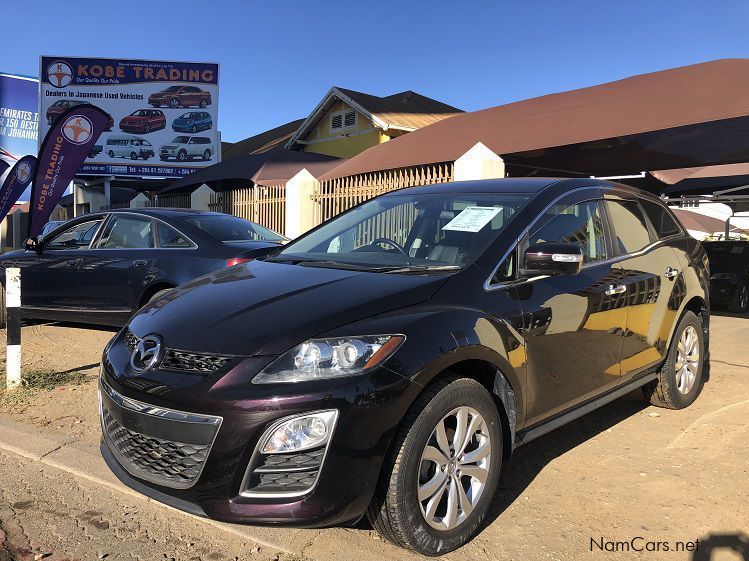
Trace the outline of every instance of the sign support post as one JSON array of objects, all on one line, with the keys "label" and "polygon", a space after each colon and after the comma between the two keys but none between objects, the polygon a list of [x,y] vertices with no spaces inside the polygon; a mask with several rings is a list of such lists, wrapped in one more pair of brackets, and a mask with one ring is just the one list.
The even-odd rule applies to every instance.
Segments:
[{"label": "sign support post", "polygon": [[7,315],[7,343],[6,366],[6,385],[9,390],[20,387],[21,382],[21,281],[20,268],[12,267],[6,269],[6,296],[5,300]]}]

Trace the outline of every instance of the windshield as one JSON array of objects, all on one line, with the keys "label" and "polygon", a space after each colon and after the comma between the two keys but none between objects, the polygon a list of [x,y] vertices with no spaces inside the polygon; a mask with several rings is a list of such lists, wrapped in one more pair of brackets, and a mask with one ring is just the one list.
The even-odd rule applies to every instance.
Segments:
[{"label": "windshield", "polygon": [[271,241],[276,242],[285,241],[286,238],[272,231],[257,224],[234,216],[218,214],[197,214],[199,215],[183,217],[183,220],[221,242],[244,241]]},{"label": "windshield", "polygon": [[189,141],[189,137],[187,136],[178,136],[174,138],[173,143],[178,143],[178,144],[182,143],[186,143]]},{"label": "windshield", "polygon": [[527,196],[511,194],[446,194],[429,194],[390,195],[374,199],[330,221],[309,235],[289,245],[271,260],[301,261],[318,261],[355,268],[461,268],[474,261],[497,237],[511,218],[527,201]]},{"label": "windshield", "polygon": [[162,91],[167,92],[174,92],[179,90],[181,88],[178,86],[171,86]]}]

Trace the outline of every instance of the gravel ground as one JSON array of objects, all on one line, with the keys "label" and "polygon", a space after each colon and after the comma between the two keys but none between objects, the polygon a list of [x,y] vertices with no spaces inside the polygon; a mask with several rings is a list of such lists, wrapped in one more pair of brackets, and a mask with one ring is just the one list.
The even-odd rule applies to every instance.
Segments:
[{"label": "gravel ground", "polygon": [[[715,561],[742,559],[736,552],[744,548],[744,560],[749,556],[749,319],[714,316],[712,337],[713,375],[697,402],[685,411],[668,411],[649,406],[633,393],[521,448],[505,466],[488,526],[474,541],[445,558],[451,560],[522,560],[637,559]],[[154,504],[144,504],[11,454],[0,453],[0,517],[3,533],[24,535],[36,553],[47,547],[58,558],[96,559],[101,552],[109,559],[262,559],[276,555],[270,550],[251,554],[253,544],[235,544],[209,527]],[[96,414],[95,363],[112,332],[48,325],[24,327],[24,355],[36,357],[26,364],[61,370],[83,367],[88,379],[79,385],[67,385],[31,396],[27,403],[4,403],[0,411],[10,418],[95,445],[99,438]],[[319,559],[409,559],[415,556],[391,547],[362,525],[354,529],[338,528],[303,532],[306,555]],[[658,547],[659,551],[624,551],[622,543],[634,539],[635,547]],[[24,473],[18,484],[12,474]],[[699,539],[699,551],[689,551]]]}]

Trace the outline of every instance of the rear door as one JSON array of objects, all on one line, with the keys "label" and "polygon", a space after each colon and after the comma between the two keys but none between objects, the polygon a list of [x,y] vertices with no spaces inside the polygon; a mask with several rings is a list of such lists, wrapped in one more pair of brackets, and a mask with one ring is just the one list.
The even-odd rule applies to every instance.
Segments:
[{"label": "rear door", "polygon": [[79,287],[84,295],[82,305],[84,314],[88,320],[110,323],[125,319],[139,306],[141,294],[149,283],[149,276],[158,251],[155,246],[153,221],[150,217],[133,213],[113,213],[105,223],[99,236],[81,264],[79,271]]},{"label": "rear door", "polygon": [[626,289],[627,317],[622,353],[622,383],[630,380],[645,372],[651,370],[665,358],[670,331],[676,320],[676,315],[686,292],[686,287],[680,271],[681,266],[676,253],[668,243],[668,232],[662,240],[648,218],[639,198],[627,192],[607,194],[605,203],[613,238],[618,267],[622,272],[623,283]]}]

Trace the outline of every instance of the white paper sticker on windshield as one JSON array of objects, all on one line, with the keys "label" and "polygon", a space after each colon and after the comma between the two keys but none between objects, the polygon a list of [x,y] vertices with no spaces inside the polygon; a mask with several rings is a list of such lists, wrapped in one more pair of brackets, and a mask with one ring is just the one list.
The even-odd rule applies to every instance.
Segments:
[{"label": "white paper sticker on windshield", "polygon": [[447,224],[441,229],[446,230],[468,232],[478,232],[492,220],[501,210],[501,208],[493,207],[487,207],[469,206],[464,209]]}]

